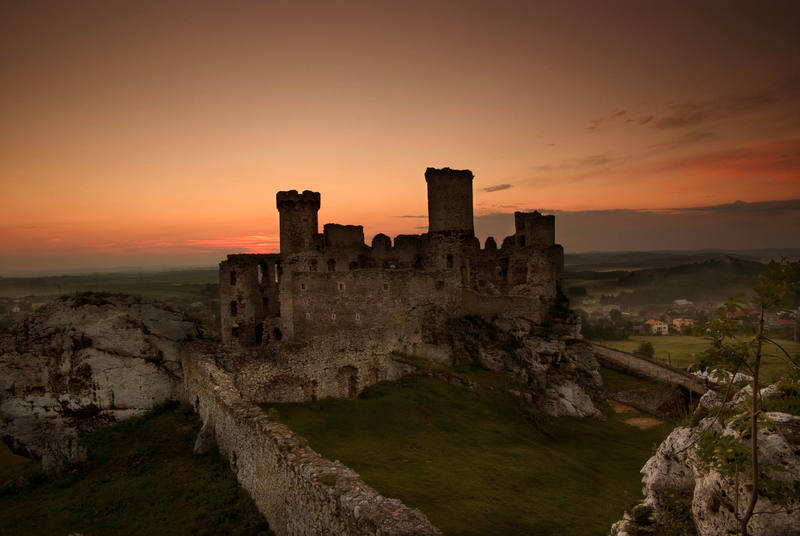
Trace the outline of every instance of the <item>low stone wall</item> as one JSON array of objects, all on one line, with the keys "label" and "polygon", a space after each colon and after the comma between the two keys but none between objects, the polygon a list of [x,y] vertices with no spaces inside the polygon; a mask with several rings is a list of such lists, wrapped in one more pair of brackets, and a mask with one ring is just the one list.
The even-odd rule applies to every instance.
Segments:
[{"label": "low stone wall", "polygon": [[240,483],[248,492],[276,535],[434,535],[441,534],[420,511],[406,507],[400,500],[385,498],[363,482],[356,473],[340,463],[327,460],[308,447],[304,439],[294,434],[285,426],[272,420],[258,407],[242,399],[228,375],[198,348],[186,348],[182,356],[186,400],[195,406],[206,427],[211,428],[222,455],[227,458]]},{"label": "low stone wall", "polygon": [[404,333],[390,328],[380,329],[334,333],[316,337],[300,342],[288,341],[272,346],[269,352],[232,359],[228,368],[233,374],[233,381],[243,397],[255,403],[302,402],[325,398],[354,398],[367,388],[382,381],[394,381],[413,371],[413,367],[391,359],[394,351],[423,357],[437,362],[450,362],[450,349],[422,342],[420,334]]},{"label": "low stone wall", "polygon": [[684,372],[650,360],[631,354],[596,344],[589,344],[597,360],[614,368],[623,368],[634,374],[650,379],[682,387],[694,393],[703,395],[708,389],[704,381]]}]

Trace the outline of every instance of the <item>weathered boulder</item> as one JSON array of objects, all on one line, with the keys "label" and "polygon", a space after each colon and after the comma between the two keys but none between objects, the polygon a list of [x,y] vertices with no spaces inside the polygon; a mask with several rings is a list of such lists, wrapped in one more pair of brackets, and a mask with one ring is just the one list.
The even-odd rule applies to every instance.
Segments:
[{"label": "weathered boulder", "polygon": [[566,341],[562,338],[527,336],[522,339],[522,347],[507,356],[505,368],[513,377],[524,385],[519,389],[525,399],[533,401],[538,408],[551,416],[596,417],[602,415],[593,404],[592,395],[598,393],[602,386],[602,381],[598,364],[593,355],[583,344]]},{"label": "weathered boulder", "polygon": [[[684,526],[686,533],[703,536],[739,534],[739,520],[747,507],[752,487],[748,462],[743,463],[744,470],[738,473],[709,461],[709,449],[719,449],[724,458],[735,460],[739,452],[749,452],[747,399],[752,389],[747,387],[734,394],[730,401],[724,402],[720,394],[711,391],[702,397],[695,414],[696,425],[677,427],[642,468],[644,499],[612,527],[611,534],[615,536],[649,534],[658,527]],[[748,534],[755,536],[800,535],[800,439],[796,433],[800,428],[800,416],[776,411],[765,411],[758,430],[759,458],[761,473],[758,499],[754,514],[748,524]],[[797,392],[797,385],[778,384],[767,387],[760,392],[766,408],[770,408],[770,401]],[[713,440],[702,440],[709,434],[714,434]],[[644,511],[648,516],[637,515]]]},{"label": "weathered boulder", "polygon": [[540,408],[550,415],[559,417],[563,416],[582,417],[599,416],[600,412],[595,407],[589,395],[578,385],[572,381],[566,381],[562,383],[546,389],[545,395],[539,404]]},{"label": "weathered boulder", "polygon": [[165,306],[126,296],[83,293],[61,298],[40,308],[4,335],[0,341],[0,434],[14,452],[32,457],[41,457],[45,469],[56,469],[65,463],[79,461],[86,455],[78,439],[79,432],[140,413],[157,404],[176,397],[176,389],[181,377],[179,354],[180,342],[198,335],[196,326]]}]

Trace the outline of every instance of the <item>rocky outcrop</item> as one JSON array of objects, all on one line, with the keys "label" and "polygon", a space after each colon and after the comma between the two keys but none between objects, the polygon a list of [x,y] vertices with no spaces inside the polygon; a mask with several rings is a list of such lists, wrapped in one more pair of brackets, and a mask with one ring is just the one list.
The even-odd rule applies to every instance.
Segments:
[{"label": "rocky outcrop", "polygon": [[[752,390],[748,386],[734,395],[729,402],[724,402],[718,392],[710,391],[702,398],[694,415],[693,425],[677,427],[642,468],[644,499],[612,527],[611,534],[615,536],[654,534],[663,529],[681,527],[681,534],[697,534],[703,536],[739,534],[739,519],[746,509],[752,487],[749,475],[749,444],[747,437],[749,433],[747,401]],[[761,394],[765,410],[758,430],[759,456],[762,472],[755,512],[748,525],[748,534],[755,536],[780,536],[800,535],[800,437],[800,416],[782,411],[767,411],[773,408],[797,412],[797,384],[778,384],[762,389]],[[743,460],[740,473],[732,469],[736,460]]]},{"label": "rocky outcrop", "polygon": [[157,404],[176,397],[177,385],[182,375],[179,354],[180,342],[198,335],[196,326],[165,306],[144,302],[134,297],[91,293],[84,293],[61,298],[40,308],[3,336],[0,342],[0,434],[13,451],[31,457],[41,457],[45,469],[55,469],[67,462],[80,461],[86,454],[78,439],[78,432],[92,429],[102,424],[135,415]]},{"label": "rocky outcrop", "polygon": [[546,413],[554,416],[597,417],[601,414],[594,405],[592,397],[597,395],[602,387],[602,380],[597,361],[588,346],[578,339],[550,334],[535,335],[535,325],[524,319],[499,319],[493,323],[477,318],[461,319],[452,341],[454,359],[462,361],[470,360],[488,369],[506,372],[514,384],[511,393],[530,402]]}]

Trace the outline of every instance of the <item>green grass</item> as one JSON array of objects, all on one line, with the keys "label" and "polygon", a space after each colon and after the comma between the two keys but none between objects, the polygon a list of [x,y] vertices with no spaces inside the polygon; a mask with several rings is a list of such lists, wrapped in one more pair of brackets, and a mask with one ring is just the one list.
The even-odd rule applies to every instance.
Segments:
[{"label": "green grass", "polygon": [[[685,336],[631,336],[628,340],[614,341],[593,341],[599,344],[631,353],[644,341],[651,342],[655,350],[654,359],[683,369],[694,363],[697,355],[709,347],[709,340],[703,337]],[[772,382],[789,371],[789,365],[779,355],[780,350],[767,343],[764,347],[761,375],[765,382]],[[792,356],[800,355],[800,343],[784,340],[777,340]]]},{"label": "green grass", "polygon": [[637,389],[671,389],[671,385],[646,379],[603,366],[601,366],[600,370],[603,380],[604,389],[609,392],[612,393]]},{"label": "green grass", "polygon": [[143,417],[131,419],[87,436],[90,458],[75,471],[53,480],[36,473],[34,462],[21,463],[6,450],[0,458],[0,473],[7,478],[26,474],[33,483],[27,488],[0,495],[0,535],[64,535],[72,533],[91,535],[130,535],[137,534],[180,535],[246,535],[269,534],[266,524],[248,496],[238,485],[233,475],[217,455],[193,457],[192,446],[199,424],[190,408],[169,405]]},{"label": "green grass", "polygon": [[630,427],[610,412],[607,421],[550,418],[525,410],[518,401],[497,388],[504,382],[499,374],[478,370],[467,375],[480,386],[476,392],[456,387],[433,378],[417,377],[375,386],[357,400],[324,400],[312,403],[270,405],[291,428],[308,439],[312,447],[326,457],[340,460],[357,471],[366,482],[387,496],[399,498],[407,504],[421,509],[438,528],[451,535],[533,534],[540,535],[604,535],[628,505],[639,499],[641,487],[639,470],[652,451],[652,446],[668,435],[669,424],[645,432]]}]

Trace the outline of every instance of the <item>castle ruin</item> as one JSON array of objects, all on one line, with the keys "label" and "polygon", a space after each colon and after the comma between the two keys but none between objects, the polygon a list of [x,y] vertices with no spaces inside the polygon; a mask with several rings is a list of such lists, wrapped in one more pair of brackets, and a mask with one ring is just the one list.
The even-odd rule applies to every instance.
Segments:
[{"label": "castle ruin", "polygon": [[263,348],[284,341],[305,341],[334,334],[366,332],[392,338],[399,332],[424,338],[425,326],[437,318],[470,315],[490,317],[521,317],[538,324],[544,322],[560,295],[559,284],[563,269],[563,248],[555,242],[554,217],[534,212],[515,212],[515,234],[504,239],[499,249],[491,236],[482,248],[474,233],[473,216],[472,171],[428,168],[425,173],[428,195],[428,233],[396,236],[393,243],[386,234],[375,235],[370,246],[365,244],[363,226],[326,223],[320,235],[317,221],[321,200],[319,192],[293,190],[277,192],[277,206],[280,216],[280,254],[231,254],[220,265],[221,330],[223,343],[233,348]]}]

